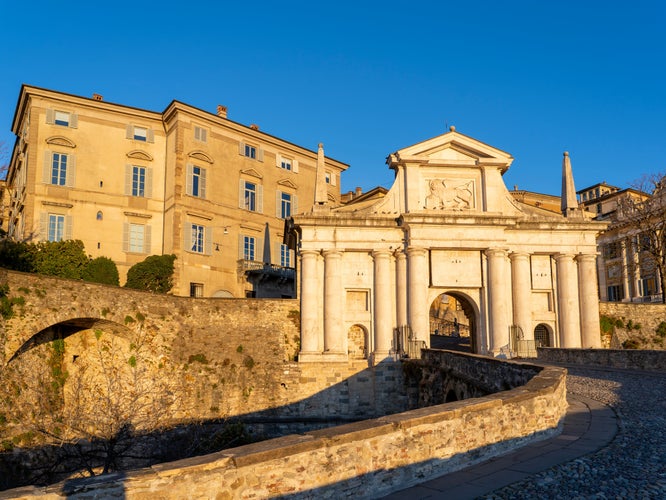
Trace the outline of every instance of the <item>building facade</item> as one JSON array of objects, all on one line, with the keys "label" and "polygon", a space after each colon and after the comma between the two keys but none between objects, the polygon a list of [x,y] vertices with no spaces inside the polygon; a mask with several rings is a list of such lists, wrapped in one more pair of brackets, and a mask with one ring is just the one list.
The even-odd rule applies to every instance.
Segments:
[{"label": "building facade", "polygon": [[[205,297],[246,297],[256,293],[245,277],[248,270],[268,265],[287,270],[295,267],[294,253],[281,243],[285,218],[312,207],[319,153],[262,132],[257,125],[246,126],[230,120],[223,105],[213,114],[174,100],[160,113],[107,102],[99,95],[87,98],[24,85],[21,89],[12,126],[16,139],[7,176],[7,230],[10,238],[28,241],[80,239],[91,257],[107,256],[116,262],[123,282],[128,268],[150,255],[176,254],[174,295]],[[340,174],[348,165],[326,157],[322,165],[327,200],[333,204],[340,202]],[[269,253],[264,249],[265,234],[271,234]]]},{"label": "building facade", "polygon": [[653,195],[631,188],[621,189],[603,182],[578,191],[581,206],[594,215],[596,220],[608,221],[609,227],[598,238],[598,269],[600,300],[614,302],[662,302],[661,275],[652,255],[644,250],[645,243],[641,239],[645,237],[643,228],[633,222],[632,217],[626,218],[622,208],[627,203],[632,206],[649,200]]},{"label": "building facade", "polygon": [[301,342],[300,361],[342,361],[357,353],[364,353],[376,364],[400,352],[429,345],[431,307],[445,294],[459,302],[467,321],[473,352],[497,356],[516,354],[514,346],[540,338],[547,345],[565,347],[599,347],[600,341],[596,265],[596,237],[607,224],[590,220],[576,204],[569,159],[565,152],[563,167],[563,188],[561,214],[516,201],[501,179],[513,160],[509,154],[452,130],[448,133],[397,151],[386,160],[397,176],[389,192],[371,202],[356,206],[353,201],[337,209],[321,201],[310,212],[292,217],[293,232],[299,236],[301,304]]}]

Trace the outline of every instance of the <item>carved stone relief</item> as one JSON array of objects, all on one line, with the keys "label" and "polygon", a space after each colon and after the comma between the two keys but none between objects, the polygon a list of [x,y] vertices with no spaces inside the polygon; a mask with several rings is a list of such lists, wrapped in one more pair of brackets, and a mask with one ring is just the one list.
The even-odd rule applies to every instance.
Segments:
[{"label": "carved stone relief", "polygon": [[428,193],[425,199],[425,209],[466,210],[474,208],[474,180],[459,182],[454,186],[452,181],[440,179],[432,179],[427,181],[429,185],[427,189]]}]

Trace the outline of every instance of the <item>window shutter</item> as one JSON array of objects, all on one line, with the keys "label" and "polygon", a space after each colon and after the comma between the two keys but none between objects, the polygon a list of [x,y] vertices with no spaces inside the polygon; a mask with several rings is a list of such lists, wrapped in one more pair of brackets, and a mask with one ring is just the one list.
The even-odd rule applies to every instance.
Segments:
[{"label": "window shutter", "polygon": [[133,133],[134,129],[133,125],[129,124],[128,124],[126,128],[126,138],[129,139],[133,139]]},{"label": "window shutter", "polygon": [[205,227],[204,232],[204,252],[207,256],[212,254],[212,228],[208,227]]},{"label": "window shutter", "polygon": [[281,204],[282,192],[280,191],[276,191],[276,216],[277,218],[281,218]]},{"label": "window shutter", "polygon": [[154,131],[152,128],[148,128],[147,131],[147,142],[152,143],[154,143]]},{"label": "window shutter", "polygon": [[145,186],[144,193],[146,198],[151,198],[152,196],[153,173],[153,169],[148,167],[146,167],[145,172],[146,172],[145,177]]},{"label": "window shutter", "polygon": [[72,238],[72,216],[68,215],[64,218],[65,223],[64,234],[64,239],[67,240],[71,240]]},{"label": "window shutter", "polygon": [[240,260],[244,259],[244,240],[245,236],[241,234],[240,236],[239,234],[239,249],[238,256],[239,260]]},{"label": "window shutter", "polygon": [[294,173],[298,173],[299,168],[298,167],[298,160],[294,159],[292,163],[292,170]]},{"label": "window shutter", "polygon": [[125,195],[130,196],[132,193],[132,165],[128,164],[126,164],[125,169]]},{"label": "window shutter", "polygon": [[187,222],[184,224],[183,247],[184,251],[191,251],[192,246],[191,243],[192,226],[191,223]]},{"label": "window shutter", "polygon": [[43,181],[46,185],[51,183],[52,155],[52,151],[46,149],[44,158]]},{"label": "window shutter", "polygon": [[256,159],[259,161],[263,162],[264,160],[264,152],[263,148],[259,147],[257,147],[256,155]]},{"label": "window shutter", "polygon": [[129,227],[130,227],[129,223],[125,222],[123,224],[123,239],[122,243],[123,247],[122,247],[124,252],[129,252]]},{"label": "window shutter", "polygon": [[188,195],[192,195],[193,193],[193,165],[189,163],[188,163],[186,167],[186,194]]},{"label": "window shutter", "polygon": [[332,186],[336,186],[337,184],[337,174],[336,176],[335,172],[331,172],[330,177],[331,175],[331,184]]},{"label": "window shutter", "polygon": [[281,168],[282,158],[280,154],[276,154],[276,166],[277,168]]},{"label": "window shutter", "polygon": [[244,193],[244,189],[245,181],[242,179],[240,179],[239,184],[239,208],[243,209],[245,208]]},{"label": "window shutter", "polygon": [[263,261],[263,239],[259,237],[255,237],[255,251],[254,260],[259,262]]},{"label": "window shutter", "polygon": [[298,213],[297,195],[296,194],[292,194],[292,201],[291,214],[294,215]]},{"label": "window shutter", "polygon": [[72,128],[78,128],[78,114],[76,113],[71,113],[70,115],[70,119],[69,126]]},{"label": "window shutter", "polygon": [[54,122],[54,110],[49,108],[49,109],[46,110],[46,123],[49,124],[53,124]]},{"label": "window shutter", "polygon": [[274,249],[271,256],[272,260],[279,264],[281,267],[283,263],[281,256],[281,243],[277,242],[274,246]]},{"label": "window shutter", "polygon": [[151,252],[151,226],[149,225],[144,225],[144,253],[150,254]]},{"label": "window shutter", "polygon": [[200,171],[200,182],[199,184],[200,188],[200,192],[199,194],[201,198],[205,199],[206,197],[206,169],[201,168]]},{"label": "window shutter", "polygon": [[239,154],[243,156],[245,155],[245,143],[243,142],[239,142]]},{"label": "window shutter", "polygon": [[68,187],[75,187],[76,167],[76,156],[73,154],[69,154],[67,157],[66,185]]},{"label": "window shutter", "polygon": [[257,212],[262,213],[263,213],[263,187],[260,183],[256,185],[257,189]]},{"label": "window shutter", "polygon": [[40,239],[44,241],[48,240],[48,232],[49,214],[46,212],[41,212],[40,215]]}]

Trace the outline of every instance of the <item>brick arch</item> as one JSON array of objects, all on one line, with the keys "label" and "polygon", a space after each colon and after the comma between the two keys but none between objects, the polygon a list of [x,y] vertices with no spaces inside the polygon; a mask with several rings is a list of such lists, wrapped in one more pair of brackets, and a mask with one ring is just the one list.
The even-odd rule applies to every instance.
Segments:
[{"label": "brick arch", "polygon": [[9,357],[8,363],[19,357],[24,353],[38,346],[57,339],[63,339],[84,330],[99,328],[104,329],[122,337],[127,337],[131,329],[114,321],[91,317],[77,317],[49,324],[47,327],[41,329],[24,341]]}]

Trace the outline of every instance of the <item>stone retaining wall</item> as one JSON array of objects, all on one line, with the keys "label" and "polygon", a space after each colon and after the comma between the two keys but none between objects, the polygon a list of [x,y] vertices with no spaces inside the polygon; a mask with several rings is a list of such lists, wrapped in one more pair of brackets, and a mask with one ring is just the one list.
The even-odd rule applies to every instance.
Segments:
[{"label": "stone retaining wall", "polygon": [[[287,436],[200,457],[162,464],[141,470],[61,483],[45,488],[29,487],[0,493],[0,499],[9,494],[13,498],[86,498],[97,497],[181,499],[186,498],[264,498],[287,495],[291,498],[346,498],[354,496],[376,498],[417,483],[429,477],[453,471],[484,460],[531,441],[556,434],[567,407],[565,382],[566,370],[554,367],[539,368],[526,364],[510,363],[510,370],[517,373],[523,368],[531,374],[541,370],[523,386],[483,397],[434,406],[303,434]],[[425,356],[437,357],[436,351]]]},{"label": "stone retaining wall", "polygon": [[615,349],[567,349],[538,347],[537,351],[539,360],[548,363],[555,363],[589,365],[617,368],[622,368],[652,371],[666,371],[666,351],[653,350]]}]

